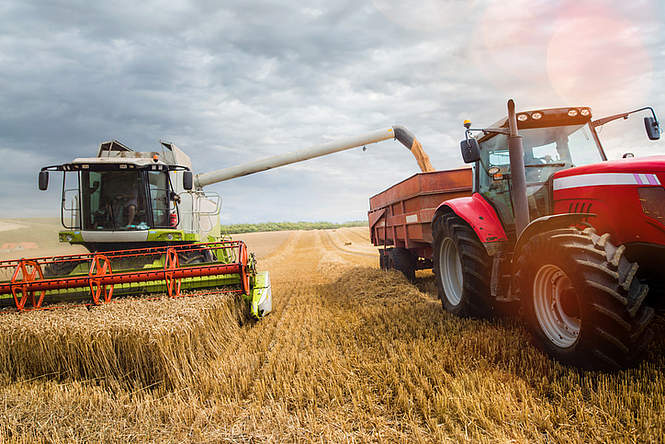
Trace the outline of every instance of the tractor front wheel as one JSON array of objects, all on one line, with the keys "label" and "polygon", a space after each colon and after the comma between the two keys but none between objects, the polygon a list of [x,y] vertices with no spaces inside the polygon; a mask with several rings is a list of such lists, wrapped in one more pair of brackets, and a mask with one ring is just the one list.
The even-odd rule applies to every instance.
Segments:
[{"label": "tractor front wheel", "polygon": [[489,286],[491,267],[491,260],[475,233],[464,220],[454,214],[443,214],[438,220],[434,227],[433,268],[435,274],[439,297],[445,310],[459,316],[488,317],[492,311]]},{"label": "tractor front wheel", "polygon": [[653,309],[642,304],[649,289],[636,278],[638,265],[630,262],[623,256],[624,248],[613,246],[607,234],[600,236],[591,228],[580,230],[574,227],[540,233],[529,240],[521,250],[517,262],[520,295],[525,319],[537,344],[549,354],[562,362],[589,369],[618,369],[631,366],[638,361],[652,336],[650,325],[654,316]]}]

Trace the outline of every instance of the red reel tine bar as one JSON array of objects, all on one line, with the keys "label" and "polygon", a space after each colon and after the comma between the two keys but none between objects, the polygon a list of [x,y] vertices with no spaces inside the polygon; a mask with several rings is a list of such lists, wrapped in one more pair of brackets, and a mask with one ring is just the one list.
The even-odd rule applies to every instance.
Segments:
[{"label": "red reel tine bar", "polygon": [[[241,292],[245,294],[249,292],[248,254],[246,245],[241,240],[137,249],[63,256],[56,256],[0,261],[0,277],[5,278],[0,283],[0,295],[11,295],[18,311],[41,309],[47,291],[88,288],[94,306],[110,302],[115,285],[145,282],[165,281],[168,295],[172,297],[180,296],[182,278],[189,278],[233,274],[239,274],[241,283]],[[222,254],[229,258],[229,262],[210,261],[200,265],[181,264],[180,256],[186,254],[190,256],[198,254],[214,258]],[[50,276],[45,271],[68,269],[72,270],[84,263],[82,270],[87,268],[87,273],[82,272],[69,276]],[[159,260],[157,265],[146,269],[131,270],[131,264],[145,263],[145,257],[152,257]],[[112,263],[121,264],[115,268]],[[30,308],[25,307],[29,301]]]}]

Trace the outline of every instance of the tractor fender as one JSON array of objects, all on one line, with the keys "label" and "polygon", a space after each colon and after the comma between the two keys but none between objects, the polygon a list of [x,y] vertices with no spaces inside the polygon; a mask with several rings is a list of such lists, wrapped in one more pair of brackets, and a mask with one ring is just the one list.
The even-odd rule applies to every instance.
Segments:
[{"label": "tractor fender", "polygon": [[471,197],[464,197],[447,200],[439,205],[436,210],[432,225],[433,232],[436,232],[438,222],[441,215],[447,212],[452,212],[467,222],[474,231],[487,251],[488,255],[493,256],[508,239],[502,224],[494,208],[478,193],[474,193]]},{"label": "tractor fender", "polygon": [[521,233],[515,245],[513,257],[517,258],[523,245],[532,237],[542,232],[567,227],[585,222],[589,218],[597,215],[590,213],[563,213],[561,214],[549,215],[538,218],[529,223]]}]

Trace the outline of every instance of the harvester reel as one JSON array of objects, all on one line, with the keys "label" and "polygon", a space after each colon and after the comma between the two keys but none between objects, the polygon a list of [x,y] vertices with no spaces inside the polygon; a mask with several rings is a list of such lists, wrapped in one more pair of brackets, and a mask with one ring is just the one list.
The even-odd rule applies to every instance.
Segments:
[{"label": "harvester reel", "polygon": [[[35,297],[35,291],[28,291],[26,283],[33,281],[45,279],[44,278],[40,265],[34,261],[22,259],[15,270],[11,280],[12,285],[11,290],[17,309],[23,311],[29,296],[33,308],[40,308],[45,295],[45,290],[40,291],[38,297]],[[18,282],[23,282],[23,284],[14,285]]]},{"label": "harvester reel", "polygon": [[166,255],[164,270],[168,293],[170,297],[179,297],[180,295],[181,284],[182,278],[176,278],[174,274],[175,269],[179,268],[179,258],[177,253],[174,248],[168,248]]},{"label": "harvester reel", "polygon": [[90,281],[89,284],[94,305],[99,305],[107,303],[111,300],[114,288],[113,284],[107,285],[102,283],[102,278],[103,276],[112,274],[111,264],[108,258],[104,255],[94,255],[89,272]]}]

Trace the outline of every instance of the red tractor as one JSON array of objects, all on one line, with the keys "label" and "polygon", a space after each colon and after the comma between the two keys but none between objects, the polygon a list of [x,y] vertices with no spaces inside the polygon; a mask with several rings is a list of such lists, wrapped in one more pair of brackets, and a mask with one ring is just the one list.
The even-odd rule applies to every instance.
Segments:
[{"label": "red tractor", "polygon": [[513,100],[508,102],[508,117],[490,128],[474,129],[465,121],[466,137],[460,144],[464,161],[473,164],[473,192],[471,196],[446,200],[438,206],[432,219],[432,261],[440,298],[445,309],[459,316],[487,316],[500,303],[518,303],[538,345],[559,361],[590,369],[614,369],[627,367],[638,361],[653,335],[651,327],[656,307],[663,302],[665,282],[665,156],[633,158],[631,154],[620,160],[608,161],[596,132],[596,127],[646,109],[652,114],[644,119],[648,139],[659,140],[660,128],[653,109],[649,107],[593,121],[589,107],[561,108],[516,113]]}]

